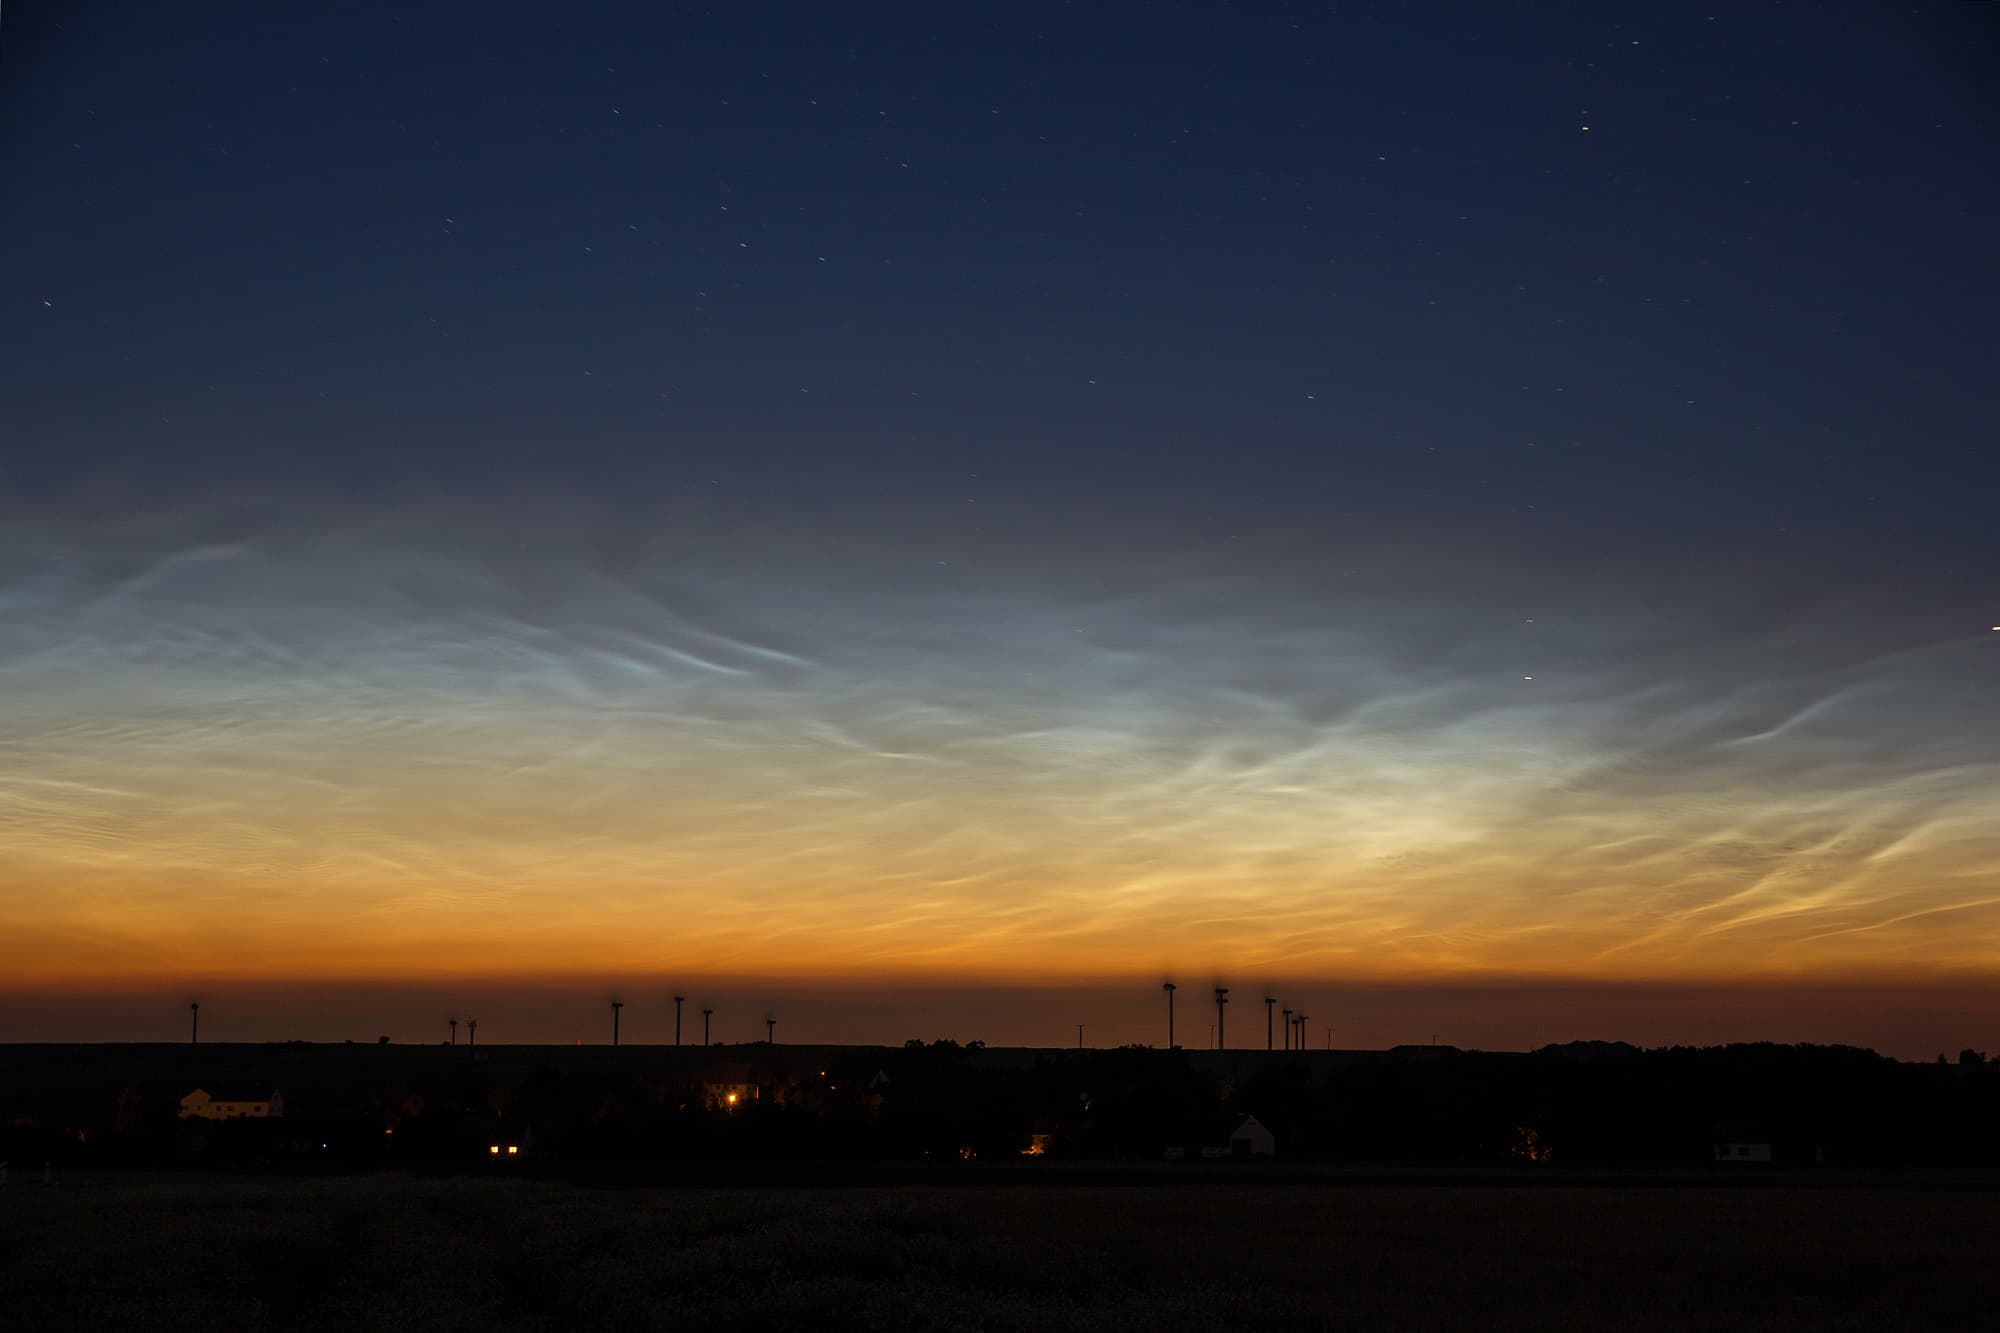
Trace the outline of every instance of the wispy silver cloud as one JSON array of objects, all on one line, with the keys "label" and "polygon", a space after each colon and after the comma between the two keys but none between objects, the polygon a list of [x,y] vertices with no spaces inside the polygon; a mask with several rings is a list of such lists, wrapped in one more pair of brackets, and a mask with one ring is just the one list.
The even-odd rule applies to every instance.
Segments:
[{"label": "wispy silver cloud", "polygon": [[248,973],[702,967],[870,974],[905,968],[1080,977],[1182,964],[1357,976],[1482,973],[1688,977],[1990,966],[2000,934],[2000,713],[1990,702],[2000,637],[1851,597],[1760,616],[1771,588],[1656,586],[1482,552],[1310,534],[1201,546],[1165,534],[1056,528],[1041,544],[891,518],[813,529],[678,516],[654,525],[562,510],[414,509],[370,516],[237,510],[111,521],[11,515],[0,539],[0,952],[26,976],[158,965]]}]

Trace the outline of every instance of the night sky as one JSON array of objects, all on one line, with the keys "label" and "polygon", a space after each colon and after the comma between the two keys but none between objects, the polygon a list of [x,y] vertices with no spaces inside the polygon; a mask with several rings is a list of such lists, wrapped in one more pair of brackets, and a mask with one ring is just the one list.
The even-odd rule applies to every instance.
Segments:
[{"label": "night sky", "polygon": [[1264,987],[1333,1025],[1332,1042],[1815,1039],[1923,1056],[2000,1037],[2000,98],[2000,7],[1960,3],[875,5],[14,4],[0,18],[0,1039],[174,1038],[194,996],[215,1039],[441,1037],[445,1015],[477,1012],[493,1041],[600,1039],[602,1000],[623,995],[628,1038],[659,1041],[675,989],[717,1005],[719,1037],[848,1040],[1161,1041],[1158,982],[1235,986],[1246,1040]]}]

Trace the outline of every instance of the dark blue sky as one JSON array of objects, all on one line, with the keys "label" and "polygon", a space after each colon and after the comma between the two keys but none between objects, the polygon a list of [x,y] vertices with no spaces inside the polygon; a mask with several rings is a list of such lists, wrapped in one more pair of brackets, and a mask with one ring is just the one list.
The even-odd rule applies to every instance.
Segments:
[{"label": "dark blue sky", "polygon": [[1324,5],[715,6],[299,5],[11,5],[4,17],[6,303],[0,321],[6,483],[35,495],[82,490],[537,491],[652,497],[703,486],[754,507],[1058,498],[1104,516],[1175,507],[1227,526],[1267,516],[1360,515],[1407,530],[1475,520],[1554,542],[1719,537],[1851,551],[1855,540],[1991,558],[1996,190],[1992,15],[1979,5]]}]

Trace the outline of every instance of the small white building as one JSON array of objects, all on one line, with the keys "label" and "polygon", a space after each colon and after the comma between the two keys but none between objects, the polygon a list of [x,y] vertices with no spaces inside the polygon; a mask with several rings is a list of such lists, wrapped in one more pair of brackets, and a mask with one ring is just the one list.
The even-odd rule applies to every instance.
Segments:
[{"label": "small white building", "polygon": [[1233,1158],[1269,1157],[1275,1154],[1275,1137],[1254,1116],[1244,1115],[1232,1118],[1224,1117],[1183,1132],[1166,1148],[1167,1160],[1205,1160]]},{"label": "small white building", "polygon": [[1714,1146],[1715,1160],[1719,1163],[1771,1163],[1773,1159],[1771,1143],[1758,1141],[1754,1142],[1717,1142]]},{"label": "small white building", "polygon": [[1267,1157],[1275,1154],[1275,1136],[1253,1116],[1245,1115],[1232,1128],[1225,1145],[1216,1150],[1209,1150],[1204,1155],[1243,1157]]},{"label": "small white building", "polygon": [[281,1118],[284,1114],[284,1103],[281,1091],[275,1089],[262,1095],[244,1090],[233,1090],[226,1094],[213,1094],[202,1088],[197,1088],[181,1099],[179,1115],[183,1118],[198,1118],[222,1120],[244,1118]]}]

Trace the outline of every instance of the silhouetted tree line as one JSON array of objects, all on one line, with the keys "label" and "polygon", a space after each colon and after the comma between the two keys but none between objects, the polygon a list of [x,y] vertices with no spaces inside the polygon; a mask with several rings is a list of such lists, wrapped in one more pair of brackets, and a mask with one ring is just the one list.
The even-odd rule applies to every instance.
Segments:
[{"label": "silhouetted tree line", "polygon": [[[1276,1135],[1280,1159],[1304,1162],[1473,1164],[1548,1161],[1567,1166],[1687,1166],[1713,1162],[1718,1142],[1764,1143],[1779,1164],[2000,1166],[2000,1065],[1969,1049],[1956,1062],[1902,1063],[1856,1048],[1763,1044],[1646,1050],[1615,1043],[1580,1043],[1521,1054],[1418,1047],[1371,1053],[1166,1052],[1149,1048],[1024,1052],[939,1041],[892,1048],[749,1047],[687,1050],[506,1048],[477,1052],[374,1045],[213,1048],[200,1069],[145,1048],[70,1048],[66,1062],[25,1069],[18,1053],[0,1057],[0,1159],[107,1167],[187,1165],[342,1169],[471,1165],[497,1133],[523,1136],[522,1163],[715,1160],[1016,1161],[1026,1154],[1091,1161],[1154,1161],[1194,1123],[1253,1114]],[[219,1122],[182,1119],[179,1098],[204,1081],[284,1087],[289,1110],[283,1120]],[[733,1106],[718,1099],[713,1064],[736,1061],[748,1091]]]}]

